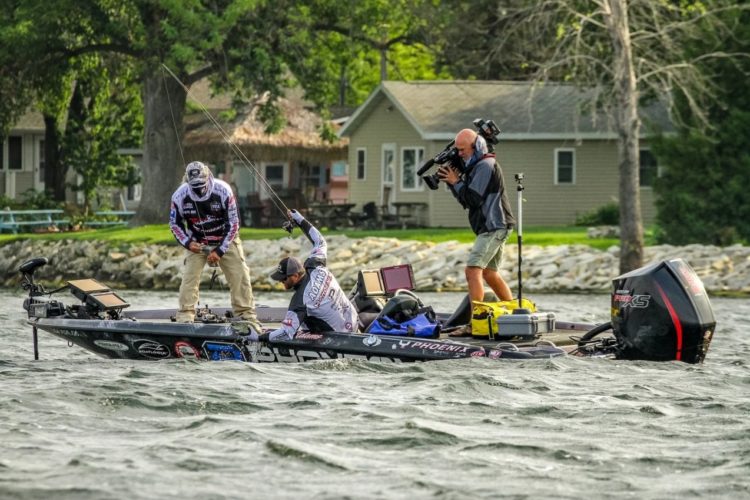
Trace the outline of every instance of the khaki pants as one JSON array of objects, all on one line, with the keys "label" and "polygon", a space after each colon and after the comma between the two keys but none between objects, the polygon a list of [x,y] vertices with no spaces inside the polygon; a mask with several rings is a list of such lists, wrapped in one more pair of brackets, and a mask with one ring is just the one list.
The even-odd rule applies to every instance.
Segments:
[{"label": "khaki pants", "polygon": [[[229,285],[231,304],[235,316],[246,321],[261,334],[261,326],[256,315],[252,287],[249,270],[245,262],[243,248],[239,237],[236,237],[230,245],[228,250],[219,261],[219,265],[225,276]],[[176,316],[177,322],[193,322],[195,314],[195,307],[199,298],[199,288],[201,275],[207,261],[207,255],[188,251],[185,260],[185,267],[179,292],[179,310]]]}]

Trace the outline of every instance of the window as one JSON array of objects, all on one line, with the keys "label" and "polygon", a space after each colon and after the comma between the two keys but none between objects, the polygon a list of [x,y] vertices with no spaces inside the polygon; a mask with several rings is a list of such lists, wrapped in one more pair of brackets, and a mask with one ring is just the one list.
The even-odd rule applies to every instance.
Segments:
[{"label": "window", "polygon": [[575,184],[575,149],[555,149],[555,184]]},{"label": "window", "polygon": [[284,165],[265,165],[265,177],[267,182],[274,191],[277,191],[284,188]]},{"label": "window", "polygon": [[39,139],[38,142],[38,172],[37,183],[43,184],[45,180],[45,142],[43,139]]},{"label": "window", "polygon": [[401,169],[401,190],[422,190],[422,180],[416,173],[423,160],[424,152],[423,148],[402,148]]},{"label": "window", "polygon": [[366,180],[366,172],[365,168],[366,162],[366,148],[357,148],[357,159],[356,163],[357,165],[357,180]]},{"label": "window", "polygon": [[639,150],[639,185],[642,187],[649,187],[653,186],[654,180],[658,175],[658,167],[656,159],[652,153],[648,150]]},{"label": "window", "polygon": [[8,139],[8,170],[22,170],[23,166],[22,157],[22,137],[18,136],[10,136]]},{"label": "window", "polygon": [[340,161],[332,164],[331,169],[331,175],[334,177],[343,177],[347,175],[347,165],[344,161]]},{"label": "window", "polygon": [[383,184],[388,185],[392,185],[394,181],[395,160],[396,154],[396,149],[394,144],[383,144],[382,155],[382,160]]}]

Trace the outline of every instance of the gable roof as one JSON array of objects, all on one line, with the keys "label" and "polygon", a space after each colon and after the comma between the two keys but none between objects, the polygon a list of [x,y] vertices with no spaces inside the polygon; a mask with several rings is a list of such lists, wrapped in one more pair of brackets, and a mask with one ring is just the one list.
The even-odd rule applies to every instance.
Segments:
[{"label": "gable roof", "polygon": [[[340,136],[349,136],[362,123],[382,98],[387,98],[396,106],[424,140],[452,140],[459,129],[472,127],[472,121],[477,118],[492,119],[501,130],[502,140],[589,139],[612,139],[617,137],[603,113],[593,115],[585,109],[594,97],[593,91],[585,91],[569,84],[496,81],[432,81],[410,82],[386,81],[380,84],[338,132]],[[653,124],[665,132],[674,130],[663,105],[656,103],[640,110],[643,122]],[[642,127],[642,136],[648,131]]]}]

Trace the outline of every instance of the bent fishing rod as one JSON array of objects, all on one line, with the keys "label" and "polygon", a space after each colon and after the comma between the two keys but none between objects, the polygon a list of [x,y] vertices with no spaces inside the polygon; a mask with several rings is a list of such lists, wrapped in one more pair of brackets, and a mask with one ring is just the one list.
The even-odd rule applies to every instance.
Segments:
[{"label": "bent fishing rod", "polygon": [[[188,96],[197,103],[203,113],[216,128],[220,133],[222,137],[242,164],[259,182],[269,195],[269,198],[277,210],[281,212],[286,221],[282,224],[283,229],[291,233],[294,226],[288,215],[289,209],[255,165],[233,141],[226,131],[202,103],[166,64],[162,63],[163,72],[165,69],[185,91]],[[185,163],[185,161],[174,115],[172,115],[172,118],[178,140],[181,154]],[[168,98],[170,102],[170,112],[172,109],[172,103],[167,89]]]}]

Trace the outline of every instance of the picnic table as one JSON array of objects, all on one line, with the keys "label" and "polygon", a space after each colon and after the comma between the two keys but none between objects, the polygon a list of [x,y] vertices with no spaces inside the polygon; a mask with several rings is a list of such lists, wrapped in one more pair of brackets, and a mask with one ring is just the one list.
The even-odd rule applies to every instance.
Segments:
[{"label": "picnic table", "polygon": [[339,203],[335,204],[323,203],[317,203],[308,205],[309,215],[310,219],[316,226],[323,227],[333,230],[340,226],[350,224],[349,214],[351,210],[357,204],[353,203]]},{"label": "picnic table", "polygon": [[90,220],[83,223],[87,226],[92,227],[101,227],[120,226],[127,225],[131,218],[135,215],[135,211],[123,210],[119,211],[105,210],[97,211],[92,214],[99,219],[97,220]]},{"label": "picnic table", "polygon": [[422,216],[424,211],[428,205],[424,202],[419,202],[395,201],[390,204],[396,208],[396,221],[404,230],[408,227],[422,227],[423,223]]},{"label": "picnic table", "polygon": [[35,210],[4,210],[0,211],[0,232],[7,230],[15,234],[37,228],[45,228],[56,227],[63,224],[69,224],[69,220],[63,217],[64,211],[60,209],[37,209]]}]

